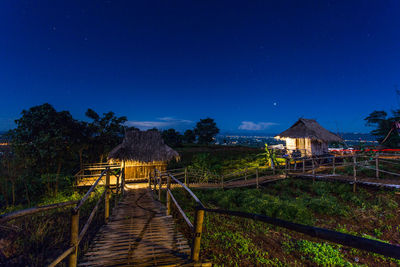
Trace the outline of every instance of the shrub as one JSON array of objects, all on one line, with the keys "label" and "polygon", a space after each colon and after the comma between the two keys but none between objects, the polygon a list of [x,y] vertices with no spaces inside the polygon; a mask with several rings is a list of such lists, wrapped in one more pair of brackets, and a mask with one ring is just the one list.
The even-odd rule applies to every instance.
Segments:
[{"label": "shrub", "polygon": [[313,242],[306,240],[300,240],[293,244],[286,244],[286,250],[291,251],[298,251],[302,254],[306,256],[310,261],[320,266],[352,266],[354,265],[347,261],[341,256],[341,252],[333,246],[329,244],[325,243],[321,243]]}]

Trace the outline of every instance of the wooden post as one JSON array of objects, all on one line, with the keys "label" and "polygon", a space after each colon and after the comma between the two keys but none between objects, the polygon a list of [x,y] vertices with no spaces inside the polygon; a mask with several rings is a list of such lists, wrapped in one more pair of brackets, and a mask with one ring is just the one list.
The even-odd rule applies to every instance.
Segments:
[{"label": "wooden post", "polygon": [[336,156],[334,156],[333,159],[332,163],[333,161],[332,165],[333,163],[333,175],[337,174],[336,173],[336,170],[335,172],[336,168],[335,162]]},{"label": "wooden post", "polygon": [[121,181],[122,193],[123,197],[125,194],[125,161],[123,161],[123,168]]},{"label": "wooden post", "polygon": [[297,161],[298,160],[294,159],[294,171],[296,171],[297,167]]},{"label": "wooden post", "polygon": [[171,179],[170,175],[167,175],[167,186],[166,195],[167,211],[167,215],[170,215],[171,213],[171,197],[169,193],[169,192],[171,185]]},{"label": "wooden post", "polygon": [[118,176],[116,176],[116,190],[115,194],[116,192],[115,198],[115,202],[114,206],[116,207],[118,203],[119,195],[119,178],[122,174],[122,173]]},{"label": "wooden post", "polygon": [[259,175],[258,168],[256,168],[256,187],[258,190],[259,186]]},{"label": "wooden post", "polygon": [[285,178],[288,178],[288,160],[289,159],[285,158]]},{"label": "wooden post", "polygon": [[109,218],[109,214],[110,208],[109,204],[110,196],[110,170],[108,169],[106,173],[106,183],[105,188],[106,192],[105,197],[105,223],[107,223]]},{"label": "wooden post", "polygon": [[376,167],[376,178],[379,178],[379,152],[377,152],[376,155],[376,161],[375,159],[376,163],[375,161]]},{"label": "wooden post", "polygon": [[116,195],[118,196],[119,193],[120,181],[119,181],[121,176],[122,176],[122,173],[120,173],[120,175],[116,176]]},{"label": "wooden post", "polygon": [[302,172],[305,173],[305,160],[303,157],[302,164]]},{"label": "wooden post", "polygon": [[160,173],[158,184],[159,184],[158,199],[161,200],[161,196],[162,182],[162,177]]},{"label": "wooden post", "polygon": [[149,173],[148,180],[148,184],[150,190],[151,188],[151,178],[152,180],[151,174],[151,170]]},{"label": "wooden post", "polygon": [[315,181],[315,169],[314,158],[311,159],[312,163],[312,168],[313,182]]},{"label": "wooden post", "polygon": [[153,189],[154,193],[156,193],[156,189],[157,179],[157,174],[156,170],[154,170],[153,185]]},{"label": "wooden post", "polygon": [[200,249],[201,241],[202,227],[204,216],[204,210],[197,208],[196,210],[194,226],[194,237],[193,242],[191,255],[191,259],[196,262],[199,261]]},{"label": "wooden post", "polygon": [[245,168],[245,180],[247,180],[247,168]]},{"label": "wooden post", "polygon": [[188,185],[187,180],[187,167],[185,167],[184,172],[185,177],[184,182],[185,185],[187,186]]},{"label": "wooden post", "polygon": [[353,188],[353,192],[357,191],[356,190],[356,157],[354,154],[353,159],[353,181],[354,179]]},{"label": "wooden post", "polygon": [[69,255],[69,262],[68,266],[71,267],[76,267],[77,265],[78,251],[78,246],[79,226],[79,209],[76,213],[73,209],[72,211],[71,220],[71,226],[70,241],[70,245],[75,247],[74,251]]}]

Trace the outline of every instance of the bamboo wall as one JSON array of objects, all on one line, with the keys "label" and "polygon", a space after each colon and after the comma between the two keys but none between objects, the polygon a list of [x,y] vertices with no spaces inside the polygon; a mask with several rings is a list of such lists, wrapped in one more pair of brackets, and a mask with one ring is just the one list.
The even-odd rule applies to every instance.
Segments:
[{"label": "bamboo wall", "polygon": [[152,162],[148,163],[133,161],[129,161],[125,162],[125,179],[129,181],[130,180],[143,180],[148,178],[149,174],[153,175],[156,168],[160,171],[165,171],[167,167],[167,163],[165,162]]}]

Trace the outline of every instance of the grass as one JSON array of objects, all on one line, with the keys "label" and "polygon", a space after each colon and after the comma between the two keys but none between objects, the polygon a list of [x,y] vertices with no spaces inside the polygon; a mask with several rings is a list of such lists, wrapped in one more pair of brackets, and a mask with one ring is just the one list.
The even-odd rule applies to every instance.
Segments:
[{"label": "grass", "polygon": [[[335,230],[341,232],[397,244],[400,244],[400,219],[397,212],[400,201],[399,197],[395,192],[371,189],[359,187],[355,195],[352,191],[352,186],[347,184],[318,181],[314,182],[300,179],[286,179],[267,186],[261,189],[238,189],[224,190],[220,189],[192,190],[206,206],[261,214],[290,221]],[[311,238],[301,234],[280,228],[246,219],[207,213],[205,219],[204,233],[202,241],[202,254],[220,265],[237,266],[271,265],[300,266],[363,266],[380,265],[397,266],[399,261],[376,254],[353,249]],[[193,220],[193,212],[194,203],[180,190],[175,189],[174,194]]]},{"label": "grass", "polygon": [[81,199],[85,193],[86,192],[80,192],[69,190],[65,190],[67,191],[60,191],[56,196],[50,195],[44,195],[37,201],[32,203],[30,206],[21,204],[13,206],[3,207],[0,211],[0,215],[3,214],[9,213],[15,211],[25,209],[34,206],[40,206],[58,203],[77,200]]},{"label": "grass", "polygon": [[355,265],[351,263],[344,258],[343,257],[339,247],[325,243],[314,242],[306,240],[300,240],[296,241],[289,241],[283,243],[283,249],[288,253],[294,252],[300,254],[303,260],[308,260],[314,264],[321,266],[351,266]]}]

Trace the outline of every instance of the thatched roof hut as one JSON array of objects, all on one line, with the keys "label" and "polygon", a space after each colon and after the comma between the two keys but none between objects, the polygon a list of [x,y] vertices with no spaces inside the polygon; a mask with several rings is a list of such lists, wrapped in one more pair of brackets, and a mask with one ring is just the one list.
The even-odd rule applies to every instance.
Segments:
[{"label": "thatched roof hut", "polygon": [[173,159],[178,160],[180,154],[165,144],[159,132],[157,131],[142,131],[134,130],[132,131],[128,131],[125,136],[122,143],[114,148],[109,154],[108,159],[112,162],[119,162],[124,163],[125,169],[125,179],[128,180],[143,179],[148,178],[149,174],[156,168],[162,171],[166,170],[167,162]]},{"label": "thatched roof hut", "polygon": [[343,142],[342,138],[331,132],[322,127],[316,120],[300,118],[299,120],[288,129],[274,137],[277,139],[286,141],[286,148],[291,151],[298,150],[302,153],[302,156],[307,156],[320,155],[328,153],[328,142]]}]

